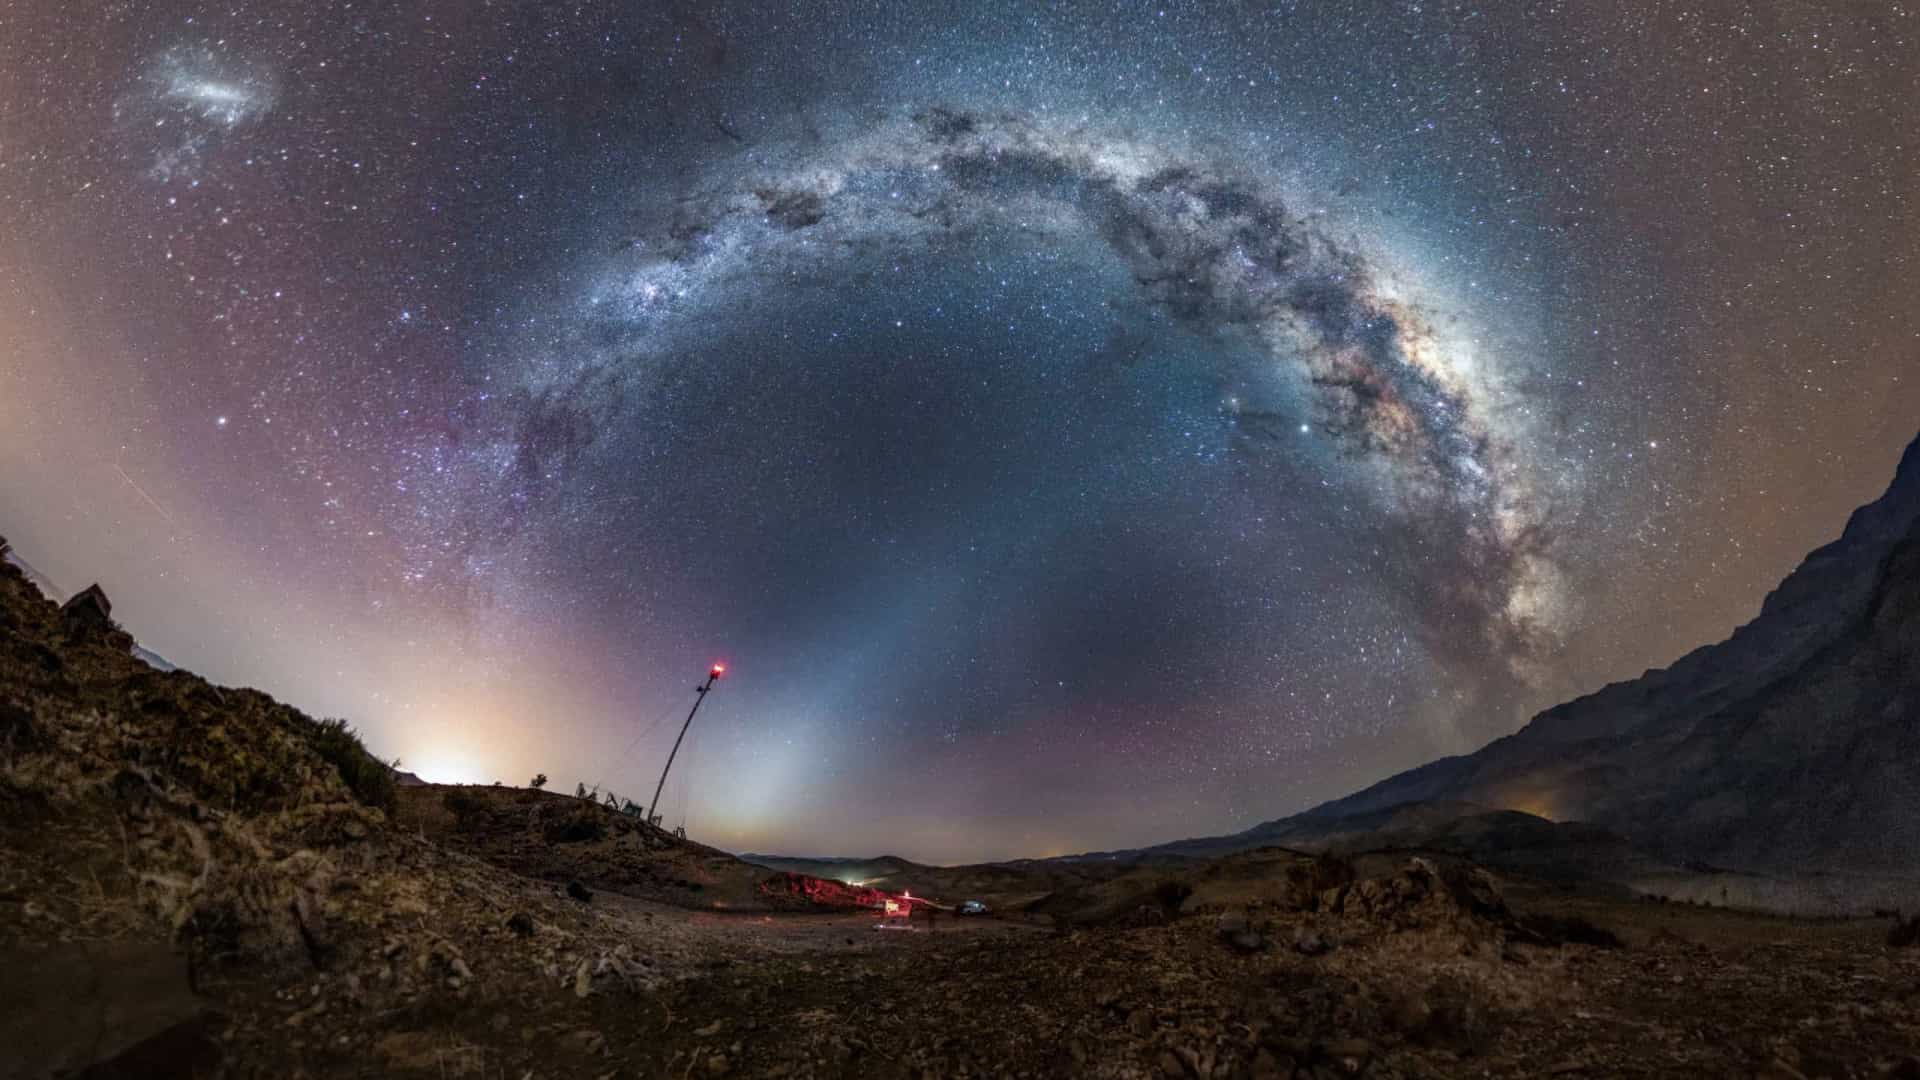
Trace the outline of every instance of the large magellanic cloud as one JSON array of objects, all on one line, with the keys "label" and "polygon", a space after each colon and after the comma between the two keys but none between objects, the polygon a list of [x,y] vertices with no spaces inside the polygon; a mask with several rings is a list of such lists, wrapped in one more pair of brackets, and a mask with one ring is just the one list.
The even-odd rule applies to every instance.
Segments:
[{"label": "large magellanic cloud", "polygon": [[257,124],[274,109],[278,96],[277,80],[262,65],[231,54],[219,44],[175,46],[152,57],[135,79],[131,89],[114,103],[114,114],[124,140],[138,156],[148,178],[159,181],[199,179],[206,157],[245,129]]}]

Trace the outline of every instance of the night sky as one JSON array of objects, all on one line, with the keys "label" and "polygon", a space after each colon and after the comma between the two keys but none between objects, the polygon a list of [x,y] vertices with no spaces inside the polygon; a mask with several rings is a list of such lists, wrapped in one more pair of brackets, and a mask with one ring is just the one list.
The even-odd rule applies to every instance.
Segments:
[{"label": "night sky", "polygon": [[1247,827],[1510,731],[1543,706],[1669,661],[1751,617],[1769,587],[1880,490],[1919,423],[1920,20],[1896,3],[1345,4],[699,3],[118,4],[19,0],[0,9],[0,534],[66,590],[100,580],[140,641],[180,665],[357,723],[374,749],[435,780],[598,782],[643,801],[708,663],[731,668],[698,719],[661,809],[699,839],[737,850],[974,860],[1132,846]]}]

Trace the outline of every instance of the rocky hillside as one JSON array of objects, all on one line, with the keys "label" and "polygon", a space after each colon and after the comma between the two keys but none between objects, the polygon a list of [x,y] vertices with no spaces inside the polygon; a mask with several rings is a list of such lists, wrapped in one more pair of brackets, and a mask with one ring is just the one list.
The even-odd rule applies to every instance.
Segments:
[{"label": "rocky hillside", "polygon": [[771,876],[766,869],[675,835],[590,800],[557,793],[520,788],[421,784],[397,788],[394,821],[451,849],[462,851],[519,874],[565,886],[578,881],[583,887],[684,907],[723,910],[765,910],[784,905],[761,888]]},{"label": "rocky hillside", "polygon": [[1554,819],[1602,824],[1662,859],[1771,873],[1920,875],[1920,649],[1920,441],[1909,447],[1885,496],[1855,512],[1840,539],[1816,551],[1765,600],[1758,616],[1723,642],[1695,650],[1672,665],[1549,710],[1518,732],[1469,755],[1436,761],[1314,810],[1233,836],[1170,847],[1201,851],[1253,846],[1336,827],[1341,820],[1426,802],[1531,808]]},{"label": "rocky hillside", "polygon": [[[579,1023],[547,1002],[653,987],[694,970],[705,954],[683,935],[649,920],[641,937],[630,912],[435,842],[416,821],[397,828],[394,777],[341,723],[317,721],[257,691],[217,687],[189,673],[156,671],[132,655],[132,638],[109,622],[65,617],[12,562],[0,562],[0,959],[18,976],[0,996],[1,1076],[67,1075],[94,1063],[107,1075],[209,1075],[221,1064],[237,1075],[286,1075],[290,1059],[319,1072],[390,1072],[422,1054],[396,1036],[476,1002],[536,997],[517,1006],[530,1032],[525,1064],[584,1072],[589,1053],[558,1050],[547,1024]],[[669,842],[650,845],[656,865],[706,866],[718,853],[678,850]],[[419,1071],[443,1071],[435,1050]]]}]

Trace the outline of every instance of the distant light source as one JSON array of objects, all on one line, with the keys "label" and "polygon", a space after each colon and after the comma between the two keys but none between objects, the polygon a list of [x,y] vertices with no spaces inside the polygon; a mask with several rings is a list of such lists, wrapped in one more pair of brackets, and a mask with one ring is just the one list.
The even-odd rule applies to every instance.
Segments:
[{"label": "distant light source", "polygon": [[479,784],[487,782],[488,776],[485,766],[461,746],[428,747],[402,756],[405,768],[429,783],[452,784]]},{"label": "distant light source", "polygon": [[710,674],[716,678],[722,676],[726,669],[724,664],[716,663],[711,667]]}]

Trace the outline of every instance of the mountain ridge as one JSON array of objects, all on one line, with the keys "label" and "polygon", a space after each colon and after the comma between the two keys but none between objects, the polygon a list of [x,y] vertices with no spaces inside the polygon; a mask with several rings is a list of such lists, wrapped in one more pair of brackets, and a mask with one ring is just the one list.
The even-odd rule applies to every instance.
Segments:
[{"label": "mountain ridge", "polygon": [[1898,794],[1920,781],[1904,763],[1920,759],[1920,438],[1905,451],[1883,496],[1855,510],[1838,538],[1814,550],[1763,599],[1757,615],[1720,642],[1699,646],[1671,663],[1542,711],[1519,730],[1470,753],[1440,758],[1294,815],[1222,836],[1193,838],[1136,850],[1074,856],[1083,859],[1243,850],[1399,806],[1445,802],[1531,812],[1556,821],[1587,822],[1615,830],[1659,858],[1763,872],[1920,872],[1920,813]]}]

